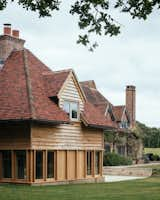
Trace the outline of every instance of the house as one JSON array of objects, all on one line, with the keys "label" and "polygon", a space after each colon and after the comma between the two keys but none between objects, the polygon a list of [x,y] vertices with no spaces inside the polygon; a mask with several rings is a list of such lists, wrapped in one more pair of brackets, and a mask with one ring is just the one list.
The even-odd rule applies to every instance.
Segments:
[{"label": "house", "polygon": [[3,35],[0,36],[0,98],[0,183],[7,183],[46,184],[53,183],[51,184],[74,182],[92,182],[103,181],[102,171],[104,143],[104,130],[111,130],[116,128],[112,120],[108,120],[98,108],[88,101],[74,72],[72,69],[57,71],[53,71],[38,59],[34,54],[24,47],[25,41],[19,37],[19,30],[12,30],[10,23],[4,25]]},{"label": "house", "polygon": [[137,162],[142,159],[143,147],[142,140],[135,135],[134,130],[135,128],[136,130],[136,90],[135,86],[130,85],[126,86],[126,101],[125,105],[120,105],[116,106],[114,105],[100,93],[95,84],[94,80],[92,80],[88,81],[80,82],[82,88],[88,101],[97,108],[98,108],[101,113],[106,117],[108,121],[112,122],[113,126],[117,128],[116,129],[108,130],[104,130],[106,138],[105,143],[105,150],[108,152],[115,152],[121,155],[130,157]]},{"label": "house", "polygon": [[102,171],[103,163],[104,139],[104,132],[121,132],[135,125],[135,89],[132,85],[127,87],[127,103],[125,107],[114,107],[97,89],[94,81],[79,82],[73,70],[71,69],[57,71],[53,71],[38,59],[34,54],[24,47],[25,40],[21,39],[18,30],[12,30],[11,24],[5,24],[3,33],[0,37],[0,183],[46,184],[56,184],[74,182],[98,182],[103,181],[103,175]]}]

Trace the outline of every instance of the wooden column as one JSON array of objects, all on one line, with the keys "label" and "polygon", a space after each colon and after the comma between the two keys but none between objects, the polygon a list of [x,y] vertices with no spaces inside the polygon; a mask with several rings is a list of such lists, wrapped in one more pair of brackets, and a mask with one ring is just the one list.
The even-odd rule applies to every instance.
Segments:
[{"label": "wooden column", "polygon": [[29,150],[26,150],[26,178],[27,182],[30,182],[30,159]]},{"label": "wooden column", "polygon": [[95,174],[95,151],[96,150],[92,151],[92,164],[91,162],[92,175],[94,178]]},{"label": "wooden column", "polygon": [[87,150],[84,151],[85,156],[83,157],[85,157],[84,162],[84,178],[88,177],[87,176]]},{"label": "wooden column", "polygon": [[78,179],[78,163],[79,165],[78,160],[79,162],[78,157],[78,150],[76,150],[75,159],[75,178]]},{"label": "wooden column", "polygon": [[45,182],[47,179],[47,150],[44,150],[43,153],[43,176]]},{"label": "wooden column", "polygon": [[32,164],[33,170],[33,174],[32,181],[35,182],[36,176],[36,150],[34,150],[32,151],[33,157]]},{"label": "wooden column", "polygon": [[2,178],[2,152],[0,150],[0,181]]},{"label": "wooden column", "polygon": [[103,151],[100,151],[100,176],[104,175],[103,174]]},{"label": "wooden column", "polygon": [[11,165],[12,171],[11,169],[12,173],[12,180],[15,180],[16,176],[16,166],[15,155],[15,151],[13,150],[11,150]]},{"label": "wooden column", "polygon": [[69,155],[68,157],[69,153],[67,149],[66,151],[66,167],[65,165],[66,173],[66,179],[68,180],[69,179],[68,172],[68,167],[69,159]]},{"label": "wooden column", "polygon": [[56,170],[58,170],[57,166],[58,158],[57,160],[58,155],[58,151],[59,150],[55,151],[54,164],[54,172],[55,180],[57,180],[58,176],[58,171]]}]

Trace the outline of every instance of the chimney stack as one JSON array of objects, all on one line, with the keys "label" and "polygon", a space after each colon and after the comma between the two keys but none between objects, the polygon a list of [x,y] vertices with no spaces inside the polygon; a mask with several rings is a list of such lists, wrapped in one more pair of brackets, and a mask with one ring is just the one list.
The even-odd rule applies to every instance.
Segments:
[{"label": "chimney stack", "polygon": [[5,35],[11,35],[11,24],[4,24],[3,33]]},{"label": "chimney stack", "polygon": [[18,38],[19,38],[19,30],[12,30],[12,36]]},{"label": "chimney stack", "polygon": [[126,108],[129,114],[130,118],[130,127],[133,128],[134,128],[136,121],[136,87],[132,85],[128,85],[127,87],[126,85]]},{"label": "chimney stack", "polygon": [[0,64],[2,69],[2,66],[5,61],[14,49],[15,50],[22,50],[24,47],[25,40],[19,38],[19,30],[18,30],[13,29],[12,31],[11,24],[4,24],[3,33],[3,35],[0,35]]}]

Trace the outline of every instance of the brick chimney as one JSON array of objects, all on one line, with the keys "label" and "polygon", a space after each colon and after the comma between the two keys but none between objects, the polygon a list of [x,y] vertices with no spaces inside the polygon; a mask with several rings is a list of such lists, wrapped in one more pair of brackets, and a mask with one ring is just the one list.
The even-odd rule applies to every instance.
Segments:
[{"label": "brick chimney", "polygon": [[126,86],[126,107],[130,117],[130,126],[132,129],[135,125],[136,119],[136,87],[131,85],[127,85],[129,86]]},{"label": "brick chimney", "polygon": [[13,50],[22,50],[24,47],[25,40],[19,38],[19,31],[17,30],[12,30],[11,25],[12,24],[4,24],[3,33],[3,35],[0,35],[0,60],[1,66]]}]

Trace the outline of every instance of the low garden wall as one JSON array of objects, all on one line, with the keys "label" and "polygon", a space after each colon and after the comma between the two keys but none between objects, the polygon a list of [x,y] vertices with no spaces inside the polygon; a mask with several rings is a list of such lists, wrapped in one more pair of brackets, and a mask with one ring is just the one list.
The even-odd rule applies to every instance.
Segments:
[{"label": "low garden wall", "polygon": [[118,166],[113,166],[111,167],[103,167],[103,175],[109,175],[124,176],[135,176],[148,177],[152,175],[152,169],[150,168],[140,168],[134,167]]}]

